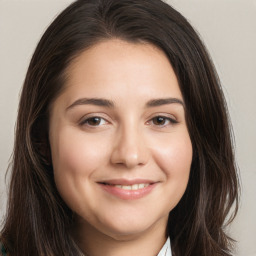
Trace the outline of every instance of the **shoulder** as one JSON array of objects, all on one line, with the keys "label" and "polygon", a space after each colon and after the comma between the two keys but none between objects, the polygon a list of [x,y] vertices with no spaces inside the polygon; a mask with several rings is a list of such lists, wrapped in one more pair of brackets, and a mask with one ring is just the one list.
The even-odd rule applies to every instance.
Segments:
[{"label": "shoulder", "polygon": [[2,243],[0,241],[0,256],[8,256],[7,252],[4,247]]}]

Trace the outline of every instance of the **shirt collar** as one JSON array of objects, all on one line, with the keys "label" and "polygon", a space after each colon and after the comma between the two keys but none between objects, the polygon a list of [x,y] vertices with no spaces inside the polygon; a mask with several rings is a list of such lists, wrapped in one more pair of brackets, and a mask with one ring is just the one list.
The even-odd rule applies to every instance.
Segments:
[{"label": "shirt collar", "polygon": [[157,256],[172,256],[171,247],[170,239],[168,236],[168,238],[164,245],[160,251]]}]

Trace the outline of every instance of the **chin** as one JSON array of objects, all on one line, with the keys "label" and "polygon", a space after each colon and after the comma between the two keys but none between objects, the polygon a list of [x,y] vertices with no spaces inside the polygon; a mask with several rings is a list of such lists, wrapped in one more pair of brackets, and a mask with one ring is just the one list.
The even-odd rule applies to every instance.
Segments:
[{"label": "chin", "polygon": [[134,216],[124,216],[121,218],[115,218],[113,223],[113,219],[112,217],[112,221],[108,221],[104,220],[103,225],[99,225],[102,226],[97,228],[106,235],[116,240],[130,240],[136,238],[145,233],[150,232],[152,231],[150,230],[157,229],[159,225],[160,226],[162,227],[162,221],[164,221],[164,226],[166,226],[168,217],[167,218],[153,219],[149,219],[147,220],[145,215],[138,218]]},{"label": "chin", "polygon": [[146,232],[149,228],[147,227],[131,227],[123,228],[124,227],[117,229],[110,228],[106,229],[105,235],[112,238],[113,239],[119,241],[126,241],[134,239],[140,236]]}]

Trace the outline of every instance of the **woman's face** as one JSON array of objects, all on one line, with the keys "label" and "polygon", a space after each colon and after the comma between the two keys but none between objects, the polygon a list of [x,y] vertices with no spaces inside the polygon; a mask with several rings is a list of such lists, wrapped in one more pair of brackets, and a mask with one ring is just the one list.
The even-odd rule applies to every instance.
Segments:
[{"label": "woman's face", "polygon": [[64,92],[60,95],[52,105],[50,117],[50,142],[55,181],[59,192],[66,204],[74,211],[81,226],[89,226],[93,230],[114,237],[136,236],[153,230],[165,231],[169,212],[176,206],[185,191],[188,182],[192,157],[192,146],[186,124],[182,95],[173,69],[164,53],[150,44],[139,44],[128,43],[117,39],[102,42],[83,52],[68,68],[68,78]]}]

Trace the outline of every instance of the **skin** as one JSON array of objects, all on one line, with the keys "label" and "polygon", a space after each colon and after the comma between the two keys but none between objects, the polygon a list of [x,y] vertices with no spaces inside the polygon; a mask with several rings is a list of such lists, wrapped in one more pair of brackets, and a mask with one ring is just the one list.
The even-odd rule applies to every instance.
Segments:
[{"label": "skin", "polygon": [[[115,39],[101,42],[86,50],[74,60],[67,70],[68,78],[63,92],[52,105],[50,113],[50,130],[49,135],[55,180],[59,193],[67,204],[74,212],[76,221],[73,232],[74,238],[81,249],[92,256],[103,255],[109,256],[126,255],[156,255],[166,241],[166,228],[169,212],[177,205],[185,191],[188,182],[192,157],[192,146],[185,120],[185,115],[182,96],[176,77],[168,59],[163,52],[150,44],[142,43],[135,44]],[[105,191],[98,182],[105,181],[111,179],[123,179],[130,181],[137,179],[145,179],[153,181],[155,185],[149,194],[137,199],[123,199]],[[111,101],[115,106],[96,105],[92,102],[85,102],[84,98],[95,98]],[[148,106],[149,100],[175,98],[174,102]]]}]

